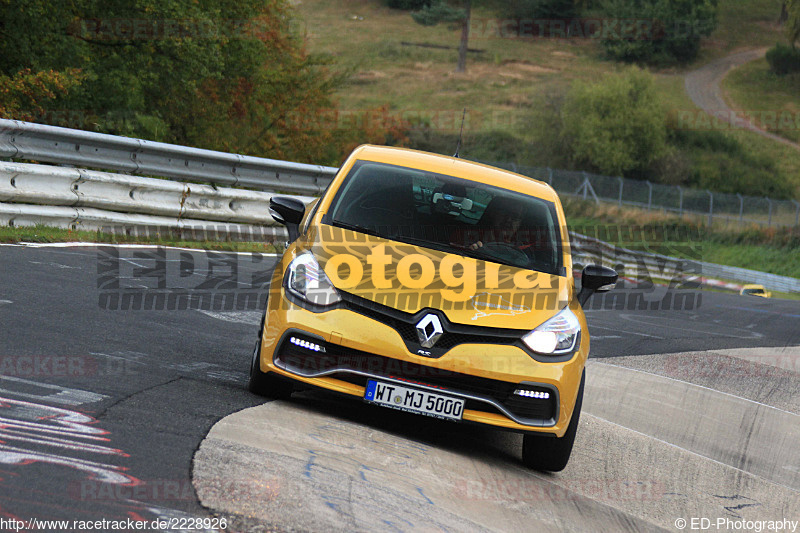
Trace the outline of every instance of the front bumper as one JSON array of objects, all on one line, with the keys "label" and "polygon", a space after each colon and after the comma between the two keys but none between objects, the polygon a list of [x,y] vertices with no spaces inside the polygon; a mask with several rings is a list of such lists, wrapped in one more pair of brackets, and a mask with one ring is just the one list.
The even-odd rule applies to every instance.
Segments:
[{"label": "front bumper", "polygon": [[[563,436],[572,414],[588,347],[588,339],[582,340],[580,349],[569,360],[547,363],[535,360],[521,348],[512,344],[461,344],[454,346],[437,358],[427,358],[410,352],[401,332],[380,320],[342,308],[313,313],[282,298],[280,305],[269,305],[262,339],[261,370],[272,372],[315,386],[363,398],[368,378],[408,385],[465,399],[463,420],[520,431],[534,431]],[[519,388],[535,393],[524,397],[513,393]]]}]

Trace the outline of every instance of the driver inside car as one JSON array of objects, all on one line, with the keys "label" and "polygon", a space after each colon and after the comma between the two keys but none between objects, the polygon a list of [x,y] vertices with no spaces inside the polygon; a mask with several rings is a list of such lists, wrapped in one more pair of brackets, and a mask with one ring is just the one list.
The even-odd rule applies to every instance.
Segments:
[{"label": "driver inside car", "polygon": [[451,244],[478,253],[484,253],[488,256],[500,258],[527,267],[533,264],[548,264],[551,260],[546,227],[539,226],[532,222],[530,214],[526,213],[524,204],[513,198],[498,196],[491,200],[477,224],[472,228],[456,232],[455,239],[451,239]]},{"label": "driver inside car", "polygon": [[476,228],[476,240],[467,246],[470,250],[477,250],[483,247],[485,242],[497,242],[509,244],[521,249],[526,245],[520,242],[518,233],[524,217],[524,206],[510,198],[496,197],[491,201]]}]

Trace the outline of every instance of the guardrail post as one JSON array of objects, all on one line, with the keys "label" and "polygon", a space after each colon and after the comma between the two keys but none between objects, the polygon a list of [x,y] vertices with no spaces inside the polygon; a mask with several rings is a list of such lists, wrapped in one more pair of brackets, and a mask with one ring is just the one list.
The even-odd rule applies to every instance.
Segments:
[{"label": "guardrail post", "polygon": [[553,180],[553,172],[552,168],[549,167],[547,168],[548,172],[548,183],[552,188]]},{"label": "guardrail post", "polygon": [[677,187],[679,194],[679,216],[682,216],[683,210],[683,190],[679,185],[675,187]]},{"label": "guardrail post", "polygon": [[646,183],[649,189],[648,196],[648,202],[647,209],[651,211],[652,201],[652,197],[653,187],[652,183],[647,180],[646,179]]},{"label": "guardrail post", "polygon": [[711,227],[713,223],[713,193],[709,190],[705,191],[708,193],[709,197],[709,209],[708,222],[708,226]]},{"label": "guardrail post", "polygon": [[740,202],[739,223],[741,226],[743,223],[743,203],[744,205],[743,196],[739,193],[737,193],[737,197],[738,197]]},{"label": "guardrail post", "polygon": [[617,177],[617,178],[619,182],[619,191],[618,204],[620,208],[622,207],[623,197],[623,193],[624,181],[622,177]]},{"label": "guardrail post", "polygon": [[766,197],[765,198],[768,203],[769,208],[768,215],[768,227],[771,227],[772,218],[773,210],[773,202],[770,198]]},{"label": "guardrail post", "polygon": [[792,201],[796,207],[795,226],[796,226],[800,225],[800,202],[793,200]]}]

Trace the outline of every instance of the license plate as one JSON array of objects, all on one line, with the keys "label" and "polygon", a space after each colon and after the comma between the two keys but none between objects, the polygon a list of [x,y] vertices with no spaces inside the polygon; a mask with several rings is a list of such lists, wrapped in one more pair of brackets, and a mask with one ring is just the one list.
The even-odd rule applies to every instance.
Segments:
[{"label": "license plate", "polygon": [[401,410],[435,417],[461,421],[465,400],[440,394],[407,387],[392,383],[388,383],[369,380],[366,389],[364,399],[376,404]]}]

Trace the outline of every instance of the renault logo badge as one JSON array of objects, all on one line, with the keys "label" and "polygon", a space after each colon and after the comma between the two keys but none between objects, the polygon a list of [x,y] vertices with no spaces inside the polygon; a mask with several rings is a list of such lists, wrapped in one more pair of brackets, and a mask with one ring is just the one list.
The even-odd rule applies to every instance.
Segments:
[{"label": "renault logo badge", "polygon": [[429,348],[433,347],[443,333],[441,322],[437,315],[433,314],[428,314],[418,322],[415,327],[419,341],[422,347]]}]

